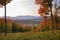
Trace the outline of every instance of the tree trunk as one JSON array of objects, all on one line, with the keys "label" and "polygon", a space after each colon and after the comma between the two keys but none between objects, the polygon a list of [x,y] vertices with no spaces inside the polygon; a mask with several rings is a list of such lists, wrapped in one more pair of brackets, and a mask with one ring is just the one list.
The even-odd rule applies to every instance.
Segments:
[{"label": "tree trunk", "polygon": [[49,1],[51,13],[51,17],[52,25],[52,31],[54,31],[54,27],[53,18],[52,7],[52,3],[53,2]]},{"label": "tree trunk", "polygon": [[57,0],[55,2],[55,10],[56,10],[55,14],[56,20],[55,18],[56,22],[56,29],[55,27],[56,30],[58,25],[57,24],[58,24],[57,13]]},{"label": "tree trunk", "polygon": [[56,20],[55,18],[56,22],[56,29],[55,27],[56,30],[58,25],[57,24],[58,24],[57,13],[57,9],[56,12]]},{"label": "tree trunk", "polygon": [[51,15],[52,27],[52,31],[54,31],[54,26],[53,19],[52,8],[51,9]]},{"label": "tree trunk", "polygon": [[4,11],[5,11],[4,14],[4,30],[5,34],[3,35],[7,35],[7,25],[6,14],[6,2],[5,0]]},{"label": "tree trunk", "polygon": [[44,16],[45,26],[46,28],[46,19],[47,21],[46,17],[47,16]]}]

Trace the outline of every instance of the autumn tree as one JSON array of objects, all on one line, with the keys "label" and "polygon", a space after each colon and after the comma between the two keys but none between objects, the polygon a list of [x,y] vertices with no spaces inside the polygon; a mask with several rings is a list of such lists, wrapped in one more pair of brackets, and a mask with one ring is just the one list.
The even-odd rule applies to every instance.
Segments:
[{"label": "autumn tree", "polygon": [[52,31],[53,29],[53,18],[52,7],[52,1],[54,0],[37,0],[34,2],[38,5],[40,5],[40,10],[39,8],[38,13],[41,15],[45,15],[45,17],[48,13],[49,15],[49,11],[51,13],[52,25]]},{"label": "autumn tree", "polygon": [[21,23],[17,23],[17,27],[16,27],[18,30],[18,32],[23,32],[24,30],[23,29],[23,25]]},{"label": "autumn tree", "polygon": [[12,0],[0,0],[0,7],[2,7],[4,6],[5,13],[4,11],[5,15],[5,20],[4,24],[5,22],[5,28],[4,26],[5,30],[5,36],[7,33],[7,29],[6,31],[7,26],[6,15],[6,4],[10,3]]},{"label": "autumn tree", "polygon": [[23,27],[24,32],[27,32],[31,31],[31,27],[27,25]]},{"label": "autumn tree", "polygon": [[14,33],[18,31],[17,27],[17,23],[15,22],[13,22],[12,25],[12,32]]},{"label": "autumn tree", "polygon": [[[40,7],[38,11],[38,13],[42,16],[45,21],[45,27],[46,25],[47,16],[49,13],[49,7],[45,0],[43,0],[43,3],[42,0],[41,1],[40,3],[39,1]],[[36,0],[37,2],[38,4],[38,0]]]}]

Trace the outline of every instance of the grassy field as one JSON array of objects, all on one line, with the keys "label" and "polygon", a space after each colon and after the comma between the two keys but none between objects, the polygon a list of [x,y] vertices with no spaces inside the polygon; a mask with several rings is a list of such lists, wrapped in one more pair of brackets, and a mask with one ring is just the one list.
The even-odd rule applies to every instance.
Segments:
[{"label": "grassy field", "polygon": [[59,32],[55,31],[57,32],[30,32],[18,33],[9,33],[5,36],[4,37],[4,33],[0,33],[0,40],[60,40],[60,30]]}]

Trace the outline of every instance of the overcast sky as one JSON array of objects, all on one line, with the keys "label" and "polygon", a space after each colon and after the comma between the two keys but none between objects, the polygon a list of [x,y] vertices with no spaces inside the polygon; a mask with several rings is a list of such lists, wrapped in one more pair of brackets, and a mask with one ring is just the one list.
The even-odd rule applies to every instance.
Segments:
[{"label": "overcast sky", "polygon": [[[7,16],[15,17],[16,16],[39,16],[38,12],[39,6],[35,4],[35,0],[13,0],[11,3],[7,4]],[[0,8],[0,16],[4,16],[4,7],[2,8]],[[59,3],[60,0],[57,2]]]},{"label": "overcast sky", "polygon": [[[30,16],[39,16],[39,15],[37,11],[39,7],[34,3],[36,1],[32,0],[13,0],[11,3],[7,4],[7,16],[13,16],[11,17],[18,16],[27,16],[25,15]],[[0,16],[4,16],[4,7],[2,8],[0,8]]]}]

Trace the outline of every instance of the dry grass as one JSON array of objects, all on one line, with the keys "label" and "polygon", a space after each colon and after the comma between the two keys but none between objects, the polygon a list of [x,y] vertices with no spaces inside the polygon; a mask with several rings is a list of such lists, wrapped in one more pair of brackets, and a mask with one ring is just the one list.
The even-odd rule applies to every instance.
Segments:
[{"label": "dry grass", "polygon": [[18,33],[9,33],[5,36],[4,37],[4,33],[0,33],[0,40],[60,40],[60,31],[55,31],[53,32],[49,31],[47,32],[30,32]]}]

